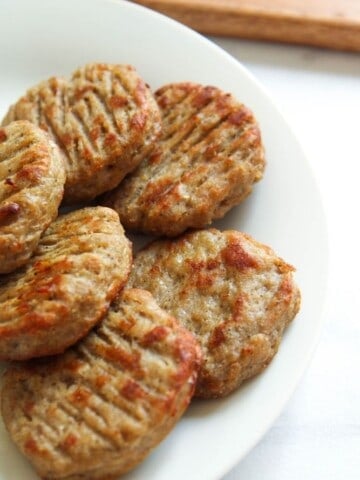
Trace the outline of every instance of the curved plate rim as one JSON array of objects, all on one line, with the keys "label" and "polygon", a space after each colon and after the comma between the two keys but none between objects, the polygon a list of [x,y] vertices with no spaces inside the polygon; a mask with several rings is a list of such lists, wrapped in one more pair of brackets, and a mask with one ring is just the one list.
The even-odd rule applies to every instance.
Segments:
[{"label": "curved plate rim", "polygon": [[[74,2],[70,0],[56,1],[49,1],[46,6],[39,0],[28,2],[24,0],[3,0],[2,11],[12,12],[15,16],[15,11],[22,12],[22,17],[19,21],[23,30],[23,36],[34,34],[34,24],[39,27],[40,37],[46,30],[43,22],[58,13],[59,23],[66,18],[66,12],[79,13],[84,12],[84,16],[90,18],[98,12],[110,24],[112,15],[121,22],[121,15],[137,18],[145,31],[152,31],[148,24],[153,24],[162,31],[171,32],[177,42],[179,38],[186,47],[191,46],[198,63],[204,66],[208,60],[201,60],[201,52],[210,52],[206,54],[219,61],[226,71],[236,72],[237,77],[245,91],[244,96],[253,98],[254,102],[246,102],[255,112],[263,124],[266,143],[270,159],[281,151],[271,144],[272,134],[276,137],[277,129],[281,129],[283,136],[291,146],[290,150],[304,170],[301,180],[311,187],[311,193],[314,203],[314,208],[309,214],[309,228],[322,239],[316,245],[322,249],[312,253],[311,260],[315,259],[315,254],[318,253],[317,263],[314,268],[315,274],[314,284],[319,290],[315,303],[310,301],[310,305],[305,303],[306,313],[302,312],[301,317],[312,315],[316,317],[311,334],[306,333],[306,338],[310,341],[302,351],[303,356],[297,364],[297,368],[286,387],[280,392],[270,392],[275,396],[274,405],[263,417],[259,425],[255,423],[248,441],[237,450],[232,449],[221,456],[215,455],[215,464],[210,468],[202,461],[197,465],[208,480],[219,478],[227,472],[248,453],[267,431],[278,416],[293,393],[310,360],[319,338],[323,319],[322,314],[326,292],[328,253],[326,226],[326,222],[319,191],[310,166],[298,141],[280,112],[265,89],[247,69],[229,54],[216,45],[199,34],[173,20],[139,5],[121,0],[78,0]],[[246,395],[261,388],[263,383],[267,384],[269,376],[281,375],[280,361],[286,361],[282,346],[278,355],[267,371],[248,383],[239,392],[227,399],[218,401],[218,405],[214,408],[214,402],[195,402],[182,422],[171,434],[144,464],[123,478],[130,479],[150,478],[165,479],[166,473],[157,470],[157,464],[166,453],[169,459],[169,470],[173,469],[172,460],[176,460],[179,445],[176,440],[176,436],[186,436],[194,424],[198,423],[195,428],[205,428],[202,422],[198,419],[202,417],[204,412],[211,417],[218,414],[219,409],[224,409],[223,419],[229,421],[231,414],[229,404],[242,394]],[[246,223],[252,214],[257,211],[257,204],[262,201],[259,184],[251,200],[233,214],[228,222],[232,222],[235,216],[239,215],[245,218],[245,224],[249,226],[248,231],[256,233],[256,229],[251,222]],[[1,442],[0,450],[1,458],[9,458],[10,467],[13,461],[19,461],[26,478],[34,478],[25,460],[12,453],[13,447],[7,442]],[[19,72],[24,72],[24,83],[20,82],[8,96],[6,102],[16,100],[12,95],[14,91],[18,92],[25,84],[29,87],[28,78],[41,78],[43,65],[33,72],[25,61],[25,66],[19,67]],[[172,471],[174,480],[185,475],[190,479],[195,479],[199,478],[192,468],[197,464],[195,459],[182,471]],[[231,91],[237,90],[235,83],[226,78],[223,82],[213,67],[212,72],[217,80],[216,84]],[[311,282],[308,275],[300,270],[300,285],[303,291],[307,293],[309,289],[306,280]],[[191,76],[193,81],[198,81],[203,78],[198,65],[194,65],[194,70]],[[298,323],[298,319],[285,335],[284,344],[293,336]],[[263,109],[268,109],[276,120],[276,125],[272,127],[271,122],[267,120],[268,113],[264,113]],[[140,67],[141,73],[151,72],[145,60]],[[88,40],[91,36],[83,25],[79,31]],[[5,71],[5,85],[8,86],[12,74]],[[166,58],[170,58],[167,46],[162,45]],[[21,37],[16,44],[15,53],[19,54]],[[291,259],[297,260],[297,254],[292,255],[291,247],[288,252]],[[0,478],[4,480],[8,478],[3,472],[0,465]],[[41,43],[30,37],[29,42],[37,46]],[[41,12],[44,18],[34,17],[36,12]],[[280,239],[278,251],[283,246],[287,245]],[[226,437],[227,446],[235,437]],[[66,61],[66,69],[70,68],[70,61]],[[175,50],[175,58],[180,55],[179,51]],[[187,63],[184,71],[190,71]],[[259,98],[252,97],[255,91]],[[5,64],[10,58],[5,56]],[[228,436],[228,431],[220,432]],[[171,72],[167,72],[171,81]],[[219,226],[223,227],[223,223],[219,221]],[[296,214],[301,211],[298,207]],[[207,437],[209,432],[204,430]],[[292,194],[286,189],[287,194]],[[30,11],[34,12],[31,17]]]}]

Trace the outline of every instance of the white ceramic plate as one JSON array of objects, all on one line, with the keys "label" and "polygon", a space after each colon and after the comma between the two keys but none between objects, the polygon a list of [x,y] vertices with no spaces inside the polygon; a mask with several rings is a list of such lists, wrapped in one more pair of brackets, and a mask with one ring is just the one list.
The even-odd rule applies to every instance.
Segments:
[{"label": "white ceramic plate", "polygon": [[[230,212],[217,226],[244,230],[274,247],[278,253],[298,267],[297,280],[304,294],[301,312],[287,331],[278,354],[267,370],[224,400],[194,403],[172,433],[141,466],[128,475],[125,479],[148,480],[212,480],[220,478],[254,446],[278,415],[293,391],[315,346],[321,322],[321,310],[325,287],[327,254],[324,218],[318,192],[311,172],[302,151],[286,123],[257,82],[240,64],[220,49],[192,31],[160,15],[127,2],[104,0],[30,0],[2,0],[0,19],[0,117],[4,114],[10,104],[30,86],[54,74],[67,75],[83,63],[94,61],[134,64],[153,89],[172,81],[189,80],[216,85],[232,93],[253,109],[260,122],[268,161],[265,179],[257,185],[253,194],[244,204]],[[0,429],[0,480],[33,480],[37,477],[25,459],[18,453],[1,424]]]}]

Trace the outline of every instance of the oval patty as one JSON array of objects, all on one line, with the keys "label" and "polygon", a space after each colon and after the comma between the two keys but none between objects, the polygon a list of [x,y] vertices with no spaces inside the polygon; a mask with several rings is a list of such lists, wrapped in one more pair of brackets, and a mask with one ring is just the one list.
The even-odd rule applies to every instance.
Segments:
[{"label": "oval patty", "polygon": [[49,132],[61,148],[65,159],[67,181],[66,179],[64,201],[69,204],[92,199],[104,192],[117,186],[124,176],[136,167],[144,156],[150,152],[160,132],[160,112],[149,88],[143,81],[132,66],[92,63],[76,70],[70,80],[57,77],[51,78],[32,88],[11,107],[3,122],[5,124],[12,120],[22,119],[30,120]]},{"label": "oval patty", "polygon": [[167,313],[161,310],[149,293],[141,290],[128,289],[113,303],[107,316],[85,339],[62,355],[45,362],[35,361],[9,369],[4,378],[1,407],[5,424],[13,440],[33,464],[42,478],[72,480],[84,479],[93,480],[116,478],[136,465],[158,444],[171,429],[187,407],[193,394],[200,356],[200,350],[193,336],[183,328]]},{"label": "oval patty", "polygon": [[41,235],[58,213],[58,208],[63,196],[65,177],[64,167],[59,149],[44,132],[34,125],[26,121],[18,121],[0,129],[0,274],[8,273],[25,264],[36,248]]},{"label": "oval patty", "polygon": [[157,240],[136,255],[128,285],[149,290],[161,306],[173,315],[194,334],[202,347],[203,359],[195,394],[201,397],[220,397],[228,394],[240,385],[244,380],[257,374],[267,366],[278,349],[284,329],[299,311],[300,293],[293,279],[293,267],[284,262],[268,247],[256,241],[249,236],[236,231],[221,232],[215,229],[209,229],[186,234],[175,240]]},{"label": "oval patty", "polygon": [[156,92],[155,97],[162,112],[163,133],[155,151],[145,159],[137,169],[125,179],[115,191],[105,196],[103,203],[117,210],[125,228],[155,235],[175,236],[190,228],[197,228],[207,226],[215,219],[223,217],[227,211],[242,201],[251,191],[254,183],[261,179],[265,165],[263,149],[259,128],[251,111],[232,96],[223,92],[218,88],[191,83],[181,83],[166,85]]},{"label": "oval patty", "polygon": [[106,312],[112,300],[126,281],[130,270],[132,255],[129,241],[125,237],[117,214],[113,210],[101,207],[83,209],[58,217],[45,232],[34,254],[28,264],[15,272],[0,277],[0,360],[22,360],[61,352],[81,338],[99,321]]}]

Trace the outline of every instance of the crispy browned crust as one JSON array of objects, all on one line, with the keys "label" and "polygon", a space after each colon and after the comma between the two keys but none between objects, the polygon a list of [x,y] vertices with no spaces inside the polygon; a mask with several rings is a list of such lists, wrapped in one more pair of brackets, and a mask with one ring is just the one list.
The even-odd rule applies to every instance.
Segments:
[{"label": "crispy browned crust", "polygon": [[65,170],[59,149],[42,130],[26,121],[18,121],[0,129],[0,274],[8,273],[25,264],[36,248],[42,233],[57,215],[59,206],[63,195],[65,179]]},{"label": "crispy browned crust", "polygon": [[85,335],[105,314],[112,300],[126,281],[130,270],[132,256],[130,245],[124,234],[117,214],[113,210],[102,207],[95,207],[75,211],[57,218],[44,233],[34,254],[26,265],[15,272],[0,277],[0,360],[23,360],[35,357],[59,353]]},{"label": "crispy browned crust", "polygon": [[165,86],[158,90],[155,95],[162,114],[163,133],[155,151],[143,161],[139,167],[113,192],[105,197],[104,204],[117,210],[125,228],[157,235],[175,236],[189,228],[205,227],[215,219],[220,218],[235,205],[241,202],[251,191],[254,183],[261,179],[265,165],[263,148],[259,128],[251,111],[232,96],[214,87],[190,83],[179,83]]},{"label": "crispy browned crust", "polygon": [[156,446],[173,427],[188,405],[193,394],[200,357],[200,350],[194,337],[158,306],[150,294],[142,290],[128,289],[114,303],[101,324],[76,346],[57,358],[34,362],[10,368],[4,377],[1,408],[5,424],[13,440],[33,464],[41,477],[46,479],[93,480],[116,478],[136,465]]},{"label": "crispy browned crust", "polygon": [[136,167],[145,155],[149,154],[160,132],[160,115],[159,110],[150,90],[132,66],[92,63],[78,69],[69,80],[59,77],[50,78],[29,90],[16,104],[11,107],[3,122],[5,124],[14,119],[26,119],[35,123],[48,132],[62,149],[65,161],[67,177],[64,200],[67,204],[92,199],[104,192],[113,188],[121,181],[124,176]]},{"label": "crispy browned crust", "polygon": [[157,240],[136,255],[128,285],[149,290],[161,306],[172,314],[195,335],[202,348],[203,359],[195,394],[200,397],[219,397],[229,394],[245,380],[262,371],[269,363],[277,351],[284,329],[298,312],[300,304],[300,293],[293,279],[293,267],[283,261],[268,247],[256,241],[249,236],[236,231],[221,232],[212,228],[187,234],[175,240]]}]

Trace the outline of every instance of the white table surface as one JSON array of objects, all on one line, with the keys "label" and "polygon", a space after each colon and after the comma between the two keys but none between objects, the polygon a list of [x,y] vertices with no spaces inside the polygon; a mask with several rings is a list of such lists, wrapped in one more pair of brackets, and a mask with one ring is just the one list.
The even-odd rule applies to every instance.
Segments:
[{"label": "white table surface", "polygon": [[223,480],[360,480],[360,283],[359,279],[360,265],[359,255],[360,163],[360,55],[301,47],[276,45],[231,39],[211,38],[245,65],[266,88],[290,124],[305,150],[322,194],[328,225],[330,256],[328,294],[325,306],[322,336],[311,362],[300,384],[279,418],[261,441]]}]

